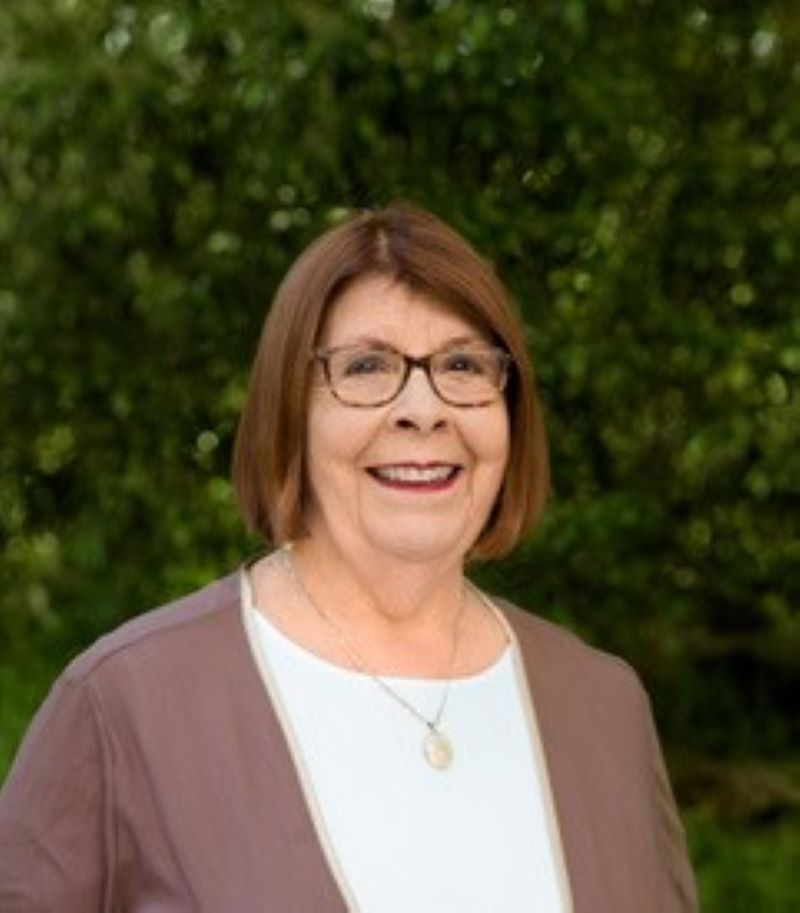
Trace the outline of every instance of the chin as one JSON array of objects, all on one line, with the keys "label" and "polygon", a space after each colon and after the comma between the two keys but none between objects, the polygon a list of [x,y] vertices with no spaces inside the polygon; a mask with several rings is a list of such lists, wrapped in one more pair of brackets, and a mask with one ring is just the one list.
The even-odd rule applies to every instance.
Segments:
[{"label": "chin", "polygon": [[390,536],[385,529],[379,536],[369,537],[373,547],[379,553],[412,563],[421,563],[454,556],[463,559],[473,544],[474,537],[466,538],[462,529],[457,534],[447,533],[430,528],[423,530],[417,528],[408,530],[394,529]]}]

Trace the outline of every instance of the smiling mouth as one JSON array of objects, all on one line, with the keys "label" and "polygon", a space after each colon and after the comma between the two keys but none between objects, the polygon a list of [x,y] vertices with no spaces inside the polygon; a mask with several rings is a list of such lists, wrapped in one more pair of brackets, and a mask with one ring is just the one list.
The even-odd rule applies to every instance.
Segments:
[{"label": "smiling mouth", "polygon": [[406,490],[435,491],[445,489],[451,486],[461,471],[461,467],[453,464],[395,464],[368,468],[369,474],[378,482],[386,487],[397,488]]}]

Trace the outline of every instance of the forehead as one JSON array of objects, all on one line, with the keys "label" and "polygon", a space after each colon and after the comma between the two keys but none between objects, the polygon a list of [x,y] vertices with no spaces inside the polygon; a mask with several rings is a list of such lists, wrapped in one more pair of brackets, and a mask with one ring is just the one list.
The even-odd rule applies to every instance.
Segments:
[{"label": "forehead", "polygon": [[453,307],[430,296],[417,292],[400,282],[386,276],[369,276],[358,280],[344,290],[331,304],[323,328],[320,341],[322,345],[333,346],[364,340],[379,340],[409,351],[428,351],[454,339],[467,338],[485,339],[486,334]]}]

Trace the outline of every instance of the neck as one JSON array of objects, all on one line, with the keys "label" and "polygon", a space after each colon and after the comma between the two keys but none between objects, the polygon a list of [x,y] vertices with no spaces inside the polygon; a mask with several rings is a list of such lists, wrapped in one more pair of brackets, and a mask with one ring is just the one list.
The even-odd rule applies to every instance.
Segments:
[{"label": "neck", "polygon": [[[279,555],[268,557],[254,565],[251,576],[256,604],[285,634],[306,649],[331,662],[347,666],[353,665],[321,616],[326,615],[356,649],[371,670],[382,675],[403,675],[433,678],[475,674],[495,661],[507,644],[505,629],[472,591],[465,587],[461,561],[396,566],[391,562],[350,560],[338,549],[324,546],[321,541],[305,538],[292,549],[292,563],[300,585],[292,581],[290,572]],[[452,666],[455,643],[457,664]]]},{"label": "neck", "polygon": [[448,557],[426,562],[400,560],[374,555],[355,557],[322,538],[307,537],[293,545],[293,553],[298,572],[314,598],[322,603],[321,607],[343,621],[349,621],[361,627],[365,625],[382,626],[395,632],[433,626],[443,626],[449,631],[462,603],[464,582],[462,560]]},{"label": "neck", "polygon": [[298,619],[302,618],[319,627],[323,642],[336,653],[341,651],[319,616],[325,616],[364,659],[371,670],[378,673],[432,677],[448,677],[452,674],[454,646],[461,623],[466,598],[460,562],[434,566],[415,562],[409,565],[386,561],[355,560],[323,539],[310,537],[299,541],[292,549],[292,564],[301,584],[290,597],[297,603]]}]

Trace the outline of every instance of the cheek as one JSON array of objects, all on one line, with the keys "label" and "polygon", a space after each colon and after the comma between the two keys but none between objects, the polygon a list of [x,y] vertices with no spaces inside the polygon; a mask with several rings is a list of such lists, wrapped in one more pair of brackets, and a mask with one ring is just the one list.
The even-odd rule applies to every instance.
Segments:
[{"label": "cheek", "polygon": [[320,502],[330,490],[330,474],[338,459],[337,453],[335,449],[336,437],[331,433],[330,422],[326,420],[326,410],[312,401],[309,409],[305,451],[305,473],[307,492],[307,504],[313,509],[318,508]]},{"label": "cheek", "polygon": [[487,414],[471,416],[469,427],[463,429],[463,440],[471,451],[473,461],[472,492],[474,508],[482,512],[490,510],[501,489],[507,468],[510,446],[510,432],[508,418],[504,410],[498,410]]},{"label": "cheek", "polygon": [[[344,413],[336,407],[319,404],[309,409],[309,423],[306,444],[307,474],[312,496],[325,498],[329,494],[339,494],[346,477],[354,477],[358,470],[360,455],[366,443],[367,435],[358,413]],[[314,486],[322,488],[323,484],[325,489],[314,493]]]},{"label": "cheek", "polygon": [[487,489],[486,493],[487,500],[493,503],[499,494],[507,471],[510,453],[510,430],[508,417],[504,412],[492,426],[491,430],[487,428],[487,434],[485,439],[484,462],[486,469]]},{"label": "cheek", "polygon": [[508,416],[505,410],[501,410],[479,425],[474,435],[474,444],[477,460],[493,470],[503,472],[507,464],[510,447],[510,432]]}]

